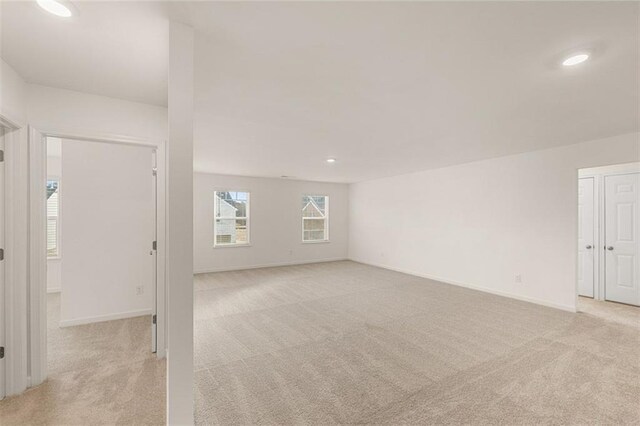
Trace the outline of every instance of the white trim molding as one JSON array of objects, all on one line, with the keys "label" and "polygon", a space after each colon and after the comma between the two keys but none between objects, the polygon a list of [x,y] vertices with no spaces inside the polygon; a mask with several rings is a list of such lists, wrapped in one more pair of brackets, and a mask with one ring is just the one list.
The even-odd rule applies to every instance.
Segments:
[{"label": "white trim molding", "polygon": [[110,314],[66,320],[61,320],[59,323],[59,327],[63,328],[66,327],[75,326],[107,321],[124,319],[142,316],[148,316],[152,315],[152,309],[144,309],[142,310],[137,310],[121,312]]},{"label": "white trim molding", "polygon": [[5,271],[5,305],[2,310],[5,316],[5,384],[6,396],[18,394],[26,390],[28,373],[28,331],[27,258],[28,242],[27,238],[28,214],[28,134],[27,127],[5,133]]},{"label": "white trim molding", "polygon": [[303,265],[332,262],[350,260],[345,257],[340,257],[336,258],[321,259],[306,261],[280,262],[274,263],[258,264],[247,266],[230,267],[220,268],[212,268],[195,270],[193,274],[199,274],[221,272],[225,272],[242,270],[289,266]]},{"label": "white trim molding", "polygon": [[348,259],[354,262],[402,273],[443,283],[453,285],[483,292],[522,301],[544,306],[561,310],[574,313],[577,312],[575,307],[567,305],[556,304],[535,298],[517,295],[512,293],[495,290],[472,284],[464,283],[440,277],[415,272],[399,268],[395,268],[385,265],[366,262],[353,259]]}]

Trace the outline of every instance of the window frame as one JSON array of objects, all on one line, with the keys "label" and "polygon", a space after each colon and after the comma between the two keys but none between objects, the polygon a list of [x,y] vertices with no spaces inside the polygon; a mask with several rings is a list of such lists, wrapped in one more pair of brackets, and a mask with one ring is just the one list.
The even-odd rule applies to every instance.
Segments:
[{"label": "window frame", "polygon": [[[48,222],[51,218],[55,218],[56,222],[56,245],[57,251],[55,256],[49,256],[47,248],[47,260],[62,260],[61,231],[62,202],[62,187],[61,180],[60,176],[47,175],[46,181],[55,181],[58,183],[58,187],[57,191],[58,195],[58,207],[57,216],[49,216],[48,205],[45,201],[46,210],[47,231],[48,229]],[[48,242],[48,235],[47,240]]]},{"label": "window frame", "polygon": [[[250,218],[251,214],[251,191],[242,189],[237,190],[223,189],[214,189],[213,231],[213,248],[222,248],[245,247],[251,246],[251,222]],[[220,192],[226,192],[247,193],[247,201],[246,216],[242,217],[216,217],[219,197],[216,194]],[[238,220],[246,220],[247,234],[247,241],[242,243],[217,243],[217,219]]]},{"label": "window frame", "polygon": [[325,205],[324,226],[324,239],[312,240],[305,240],[305,220],[317,220],[320,218],[310,218],[312,217],[305,218],[301,209],[300,213],[301,221],[301,238],[303,244],[316,244],[329,243],[330,241],[329,227],[330,209],[330,199],[329,195],[323,194],[305,194],[307,193],[301,195],[301,199],[304,200],[304,197],[325,197]]}]

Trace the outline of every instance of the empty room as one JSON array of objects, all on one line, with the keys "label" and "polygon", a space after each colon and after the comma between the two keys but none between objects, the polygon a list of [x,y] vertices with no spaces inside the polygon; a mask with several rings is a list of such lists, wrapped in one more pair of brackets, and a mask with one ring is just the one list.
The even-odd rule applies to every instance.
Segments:
[{"label": "empty room", "polygon": [[158,1],[4,0],[0,2],[0,425],[168,424],[177,425],[620,424],[640,424],[640,2],[490,2]]}]

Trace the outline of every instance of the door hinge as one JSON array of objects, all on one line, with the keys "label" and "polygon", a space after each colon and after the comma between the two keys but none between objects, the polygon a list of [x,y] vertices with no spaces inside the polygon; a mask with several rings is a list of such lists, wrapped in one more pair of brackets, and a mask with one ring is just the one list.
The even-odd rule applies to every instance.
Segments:
[{"label": "door hinge", "polygon": [[153,176],[157,176],[157,168],[152,168],[152,174]]},{"label": "door hinge", "polygon": [[0,162],[4,162],[4,150],[0,150]]},{"label": "door hinge", "polygon": [[157,316],[155,313],[152,317],[152,323],[155,324],[157,323]]},{"label": "door hinge", "polygon": [[4,347],[0,347],[0,359],[3,359],[5,355],[4,356],[5,350],[5,348]]},{"label": "door hinge", "polygon": [[157,241],[153,241],[152,244],[152,250],[157,250]]},{"label": "door hinge", "polygon": [[4,260],[4,249],[2,248],[0,248],[0,261]]}]

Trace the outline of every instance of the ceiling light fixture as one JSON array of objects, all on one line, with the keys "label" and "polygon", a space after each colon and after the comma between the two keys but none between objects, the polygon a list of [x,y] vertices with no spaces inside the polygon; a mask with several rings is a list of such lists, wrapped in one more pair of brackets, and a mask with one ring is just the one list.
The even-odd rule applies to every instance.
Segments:
[{"label": "ceiling light fixture", "polygon": [[329,163],[335,163],[336,161],[336,159],[334,158],[328,158],[326,161]]},{"label": "ceiling light fixture", "polygon": [[36,0],[38,5],[43,9],[50,13],[60,17],[68,18],[73,16],[73,8],[70,3],[66,1],[48,0]]},{"label": "ceiling light fixture", "polygon": [[564,60],[562,63],[563,66],[572,66],[585,62],[589,57],[589,55],[585,53],[583,53],[579,54],[573,55]]}]

